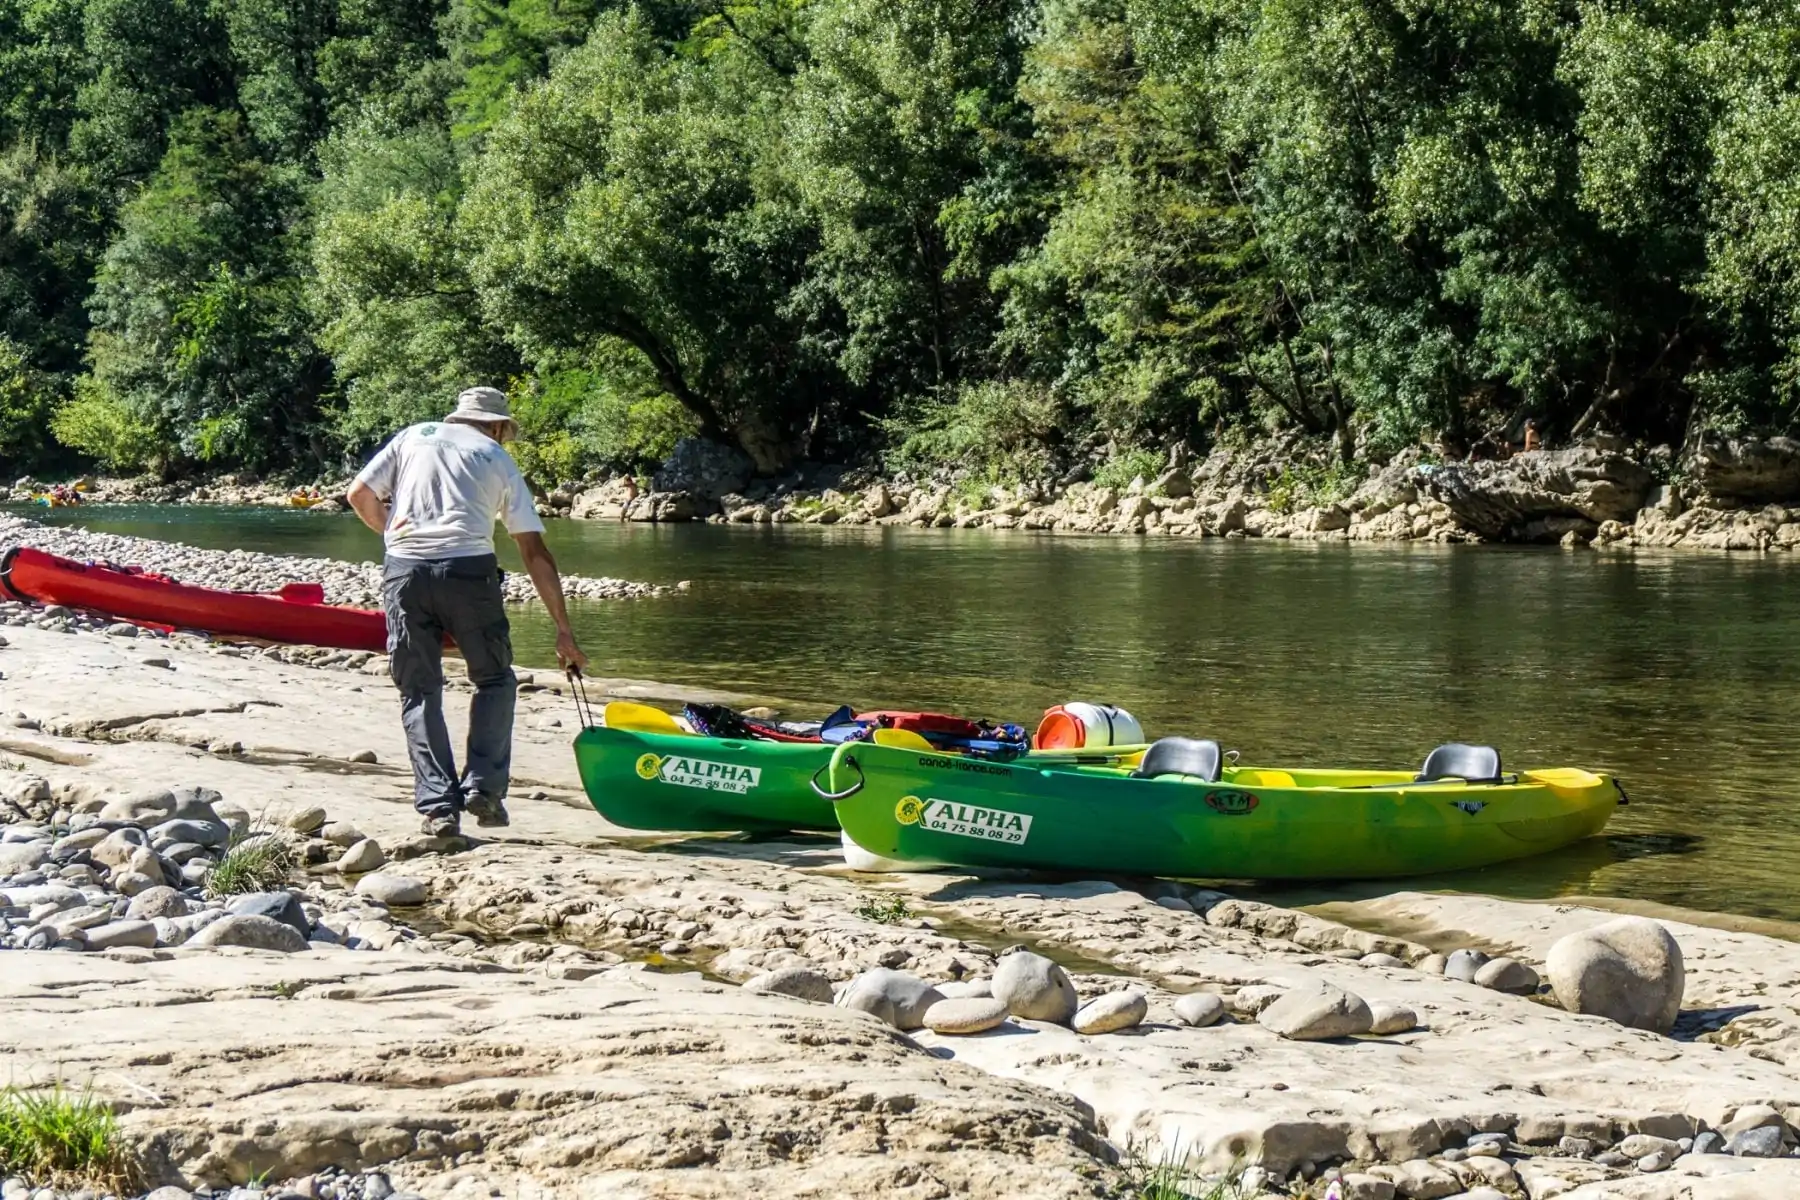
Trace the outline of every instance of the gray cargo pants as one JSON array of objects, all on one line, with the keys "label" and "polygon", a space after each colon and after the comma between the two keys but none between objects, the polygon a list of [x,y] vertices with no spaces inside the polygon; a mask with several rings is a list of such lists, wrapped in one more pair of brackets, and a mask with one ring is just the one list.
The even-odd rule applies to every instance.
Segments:
[{"label": "gray cargo pants", "polygon": [[[500,572],[495,555],[426,560],[389,556],[384,562],[383,597],[387,621],[390,673],[400,693],[403,725],[415,780],[415,807],[427,817],[460,814],[466,795],[478,794],[502,801],[508,790],[516,692],[509,624],[503,605]],[[464,776],[458,775],[443,711],[443,639],[446,632],[455,640],[476,690],[471,707]]]}]

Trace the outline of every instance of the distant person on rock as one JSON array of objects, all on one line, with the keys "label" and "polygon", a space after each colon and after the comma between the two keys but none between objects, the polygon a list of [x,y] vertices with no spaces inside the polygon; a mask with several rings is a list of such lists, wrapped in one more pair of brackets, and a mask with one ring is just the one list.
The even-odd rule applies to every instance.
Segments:
[{"label": "distant person on rock", "polygon": [[1541,440],[1535,419],[1529,418],[1525,421],[1523,436],[1523,451],[1528,452],[1540,450],[1542,446]]},{"label": "distant person on rock", "polygon": [[[402,721],[415,779],[415,802],[430,836],[455,835],[465,810],[483,827],[509,824],[504,799],[508,789],[516,691],[511,642],[493,536],[496,519],[503,521],[557,630],[555,651],[563,668],[585,666],[588,661],[572,634],[557,567],[542,538],[543,528],[523,475],[501,445],[517,434],[505,396],[494,388],[476,387],[460,393],[456,409],[442,421],[418,424],[398,432],[357,477],[345,497],[366,525],[384,536],[383,591],[392,677],[401,695]],[[446,632],[455,640],[476,690],[471,707],[464,774],[458,775],[443,712],[442,644]]]}]

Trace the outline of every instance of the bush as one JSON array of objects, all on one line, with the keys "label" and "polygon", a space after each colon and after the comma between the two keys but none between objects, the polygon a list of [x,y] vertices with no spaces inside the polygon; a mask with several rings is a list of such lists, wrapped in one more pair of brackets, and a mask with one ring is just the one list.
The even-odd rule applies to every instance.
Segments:
[{"label": "bush", "polygon": [[1069,425],[1067,407],[1042,385],[1018,380],[974,384],[961,389],[953,400],[918,399],[878,423],[890,446],[883,458],[888,469],[926,475],[941,471],[965,469],[993,483],[1013,482],[1042,475],[1052,469],[1061,429]]},{"label": "bush", "polygon": [[1121,491],[1127,488],[1133,480],[1141,476],[1148,482],[1153,481],[1161,474],[1165,460],[1155,452],[1142,448],[1128,450],[1103,464],[1093,473],[1093,481],[1096,485]]},{"label": "bush", "polygon": [[1302,462],[1284,467],[1281,473],[1267,487],[1267,503],[1271,512],[1285,514],[1302,508],[1326,506],[1346,498],[1353,493],[1364,477],[1365,467],[1359,463],[1345,463],[1335,460],[1328,466]]},{"label": "bush", "polygon": [[48,441],[55,397],[46,378],[31,368],[24,348],[0,334],[0,460],[20,464],[30,464],[40,457]]},{"label": "bush", "polygon": [[133,470],[144,466],[157,456],[164,443],[154,424],[137,413],[108,387],[90,376],[77,380],[75,397],[55,412],[50,423],[55,438],[65,446],[87,455],[110,467],[123,470]]}]

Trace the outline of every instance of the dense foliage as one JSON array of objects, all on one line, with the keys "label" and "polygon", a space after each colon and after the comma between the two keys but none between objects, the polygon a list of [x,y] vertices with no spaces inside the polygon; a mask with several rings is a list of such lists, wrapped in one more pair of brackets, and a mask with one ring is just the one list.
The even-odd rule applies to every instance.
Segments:
[{"label": "dense foliage", "polygon": [[1786,430],[1800,413],[1800,0],[639,0],[0,0],[0,459],[15,469],[87,460],[122,468],[325,468],[356,458],[397,425],[441,411],[458,388],[487,381],[510,390],[527,434],[521,457],[545,483],[603,462],[642,466],[694,431],[739,444],[764,471],[881,446],[891,465],[1021,475],[1058,471],[1107,444],[1116,452],[1283,427],[1334,437],[1341,452],[1516,437],[1528,415],[1555,438],[1604,430],[1674,444],[1705,430]]}]

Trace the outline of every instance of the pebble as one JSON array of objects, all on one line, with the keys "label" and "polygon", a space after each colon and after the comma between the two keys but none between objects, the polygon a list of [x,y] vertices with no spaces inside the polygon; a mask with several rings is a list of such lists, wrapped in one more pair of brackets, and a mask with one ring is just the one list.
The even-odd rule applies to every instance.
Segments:
[{"label": "pebble", "polygon": [[1068,974],[1062,967],[1046,957],[1027,951],[1019,951],[1001,958],[991,984],[994,998],[1005,1004],[1010,1014],[1025,1019],[1067,1024],[1077,1010],[1077,992]]},{"label": "pebble", "polygon": [[1725,1153],[1726,1139],[1716,1131],[1707,1130],[1697,1135],[1693,1140],[1692,1152],[1698,1154],[1720,1154]]},{"label": "pebble", "polygon": [[386,905],[403,906],[412,906],[424,903],[429,895],[429,887],[425,882],[412,877],[380,872],[365,875],[354,888],[357,895],[372,899]]},{"label": "pebble", "polygon": [[1183,1023],[1192,1027],[1206,1027],[1217,1023],[1223,1016],[1225,1007],[1222,997],[1212,992],[1194,992],[1178,996],[1173,1005],[1175,1016]]},{"label": "pebble", "polygon": [[1009,1015],[1006,1004],[992,997],[942,998],[925,1010],[921,1020],[925,1027],[935,1032],[950,1035],[969,1035],[985,1032],[1003,1024]]},{"label": "pebble", "polygon": [[326,823],[327,814],[325,809],[315,806],[298,809],[289,815],[286,821],[287,827],[301,834],[313,834],[322,829]]},{"label": "pebble", "polygon": [[338,870],[345,874],[362,873],[376,870],[385,863],[386,858],[379,844],[372,839],[365,838],[349,847],[337,864]]},{"label": "pebble", "polygon": [[1076,1032],[1086,1035],[1099,1035],[1121,1031],[1141,1024],[1147,1014],[1148,1006],[1147,997],[1141,992],[1128,989],[1105,994],[1090,1001],[1076,1012],[1070,1024]]},{"label": "pebble", "polygon": [[344,848],[352,847],[366,838],[353,823],[342,821],[326,823],[319,831],[319,836],[325,841]]},{"label": "pebble", "polygon": [[1378,1035],[1393,1035],[1408,1032],[1418,1027],[1419,1020],[1416,1011],[1407,1006],[1389,1002],[1370,1003],[1371,1023],[1369,1032]]},{"label": "pebble", "polygon": [[234,916],[258,916],[278,921],[295,930],[304,941],[310,934],[311,925],[298,896],[286,890],[246,894],[231,898],[225,909]]},{"label": "pebble", "polygon": [[1482,967],[1490,961],[1489,956],[1480,951],[1472,949],[1462,949],[1455,951],[1447,960],[1443,973],[1447,978],[1473,983]]},{"label": "pebble", "polygon": [[1482,965],[1473,978],[1473,982],[1486,988],[1516,995],[1528,995],[1536,992],[1539,985],[1539,974],[1530,966],[1508,957],[1493,959]]}]

